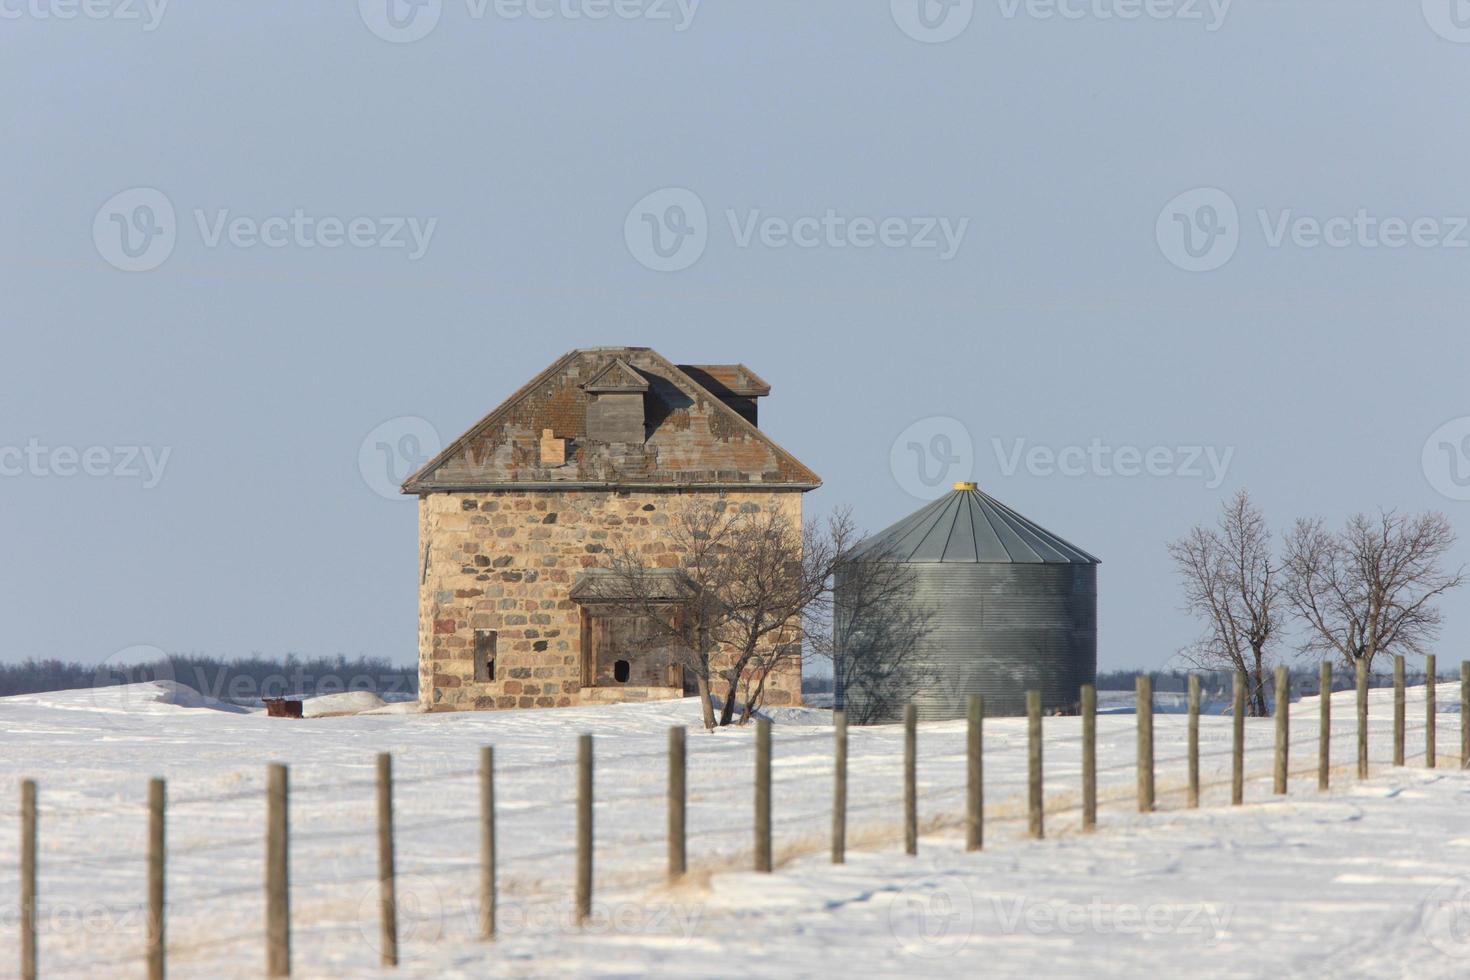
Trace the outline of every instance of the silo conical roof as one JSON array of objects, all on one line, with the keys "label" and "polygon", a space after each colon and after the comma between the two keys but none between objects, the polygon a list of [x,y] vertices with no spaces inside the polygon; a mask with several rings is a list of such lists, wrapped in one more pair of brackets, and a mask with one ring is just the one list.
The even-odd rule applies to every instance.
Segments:
[{"label": "silo conical roof", "polygon": [[897,561],[947,563],[1100,564],[1100,560],[1036,524],[976,488],[974,483],[961,483],[951,492],[862,542],[854,551],[854,557]]}]

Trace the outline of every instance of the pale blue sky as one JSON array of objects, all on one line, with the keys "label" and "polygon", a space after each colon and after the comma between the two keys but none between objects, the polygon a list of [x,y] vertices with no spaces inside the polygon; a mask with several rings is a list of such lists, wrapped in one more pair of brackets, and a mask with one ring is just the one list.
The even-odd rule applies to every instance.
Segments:
[{"label": "pale blue sky", "polygon": [[[965,30],[942,44],[908,37],[886,0],[706,0],[682,31],[678,4],[622,0],[637,17],[518,19],[447,0],[424,38],[399,44],[373,34],[356,2],[173,4],[140,20],[48,17],[60,0],[0,0],[0,216],[0,469],[1,656],[98,660],[137,644],[220,654],[365,653],[411,661],[416,643],[415,503],[376,495],[358,468],[362,440],[387,419],[423,417],[448,441],[566,349],[603,344],[648,344],[680,362],[744,361],[773,384],[762,425],[827,481],[807,502],[813,514],[847,503],[874,530],[919,506],[890,462],[895,438],[916,422],[923,446],[953,417],[974,444],[974,479],[995,496],[1100,558],[1100,666],[1163,665],[1196,631],[1182,614],[1163,545],[1245,485],[1276,522],[1383,506],[1443,510],[1470,537],[1470,504],[1440,493],[1420,454],[1433,431],[1470,413],[1470,248],[1456,218],[1470,214],[1470,131],[1464,124],[1470,47],[1437,34],[1419,3],[1236,0],[1220,23],[1202,1],[1203,19],[1099,19],[1128,0],[1071,0],[1081,19],[1040,18],[1006,0],[977,1]],[[1019,441],[1053,452],[1092,446],[1234,448],[1223,477],[1104,475],[1089,458],[1078,476],[1007,464]],[[653,272],[626,239],[639,200],[666,187],[690,190],[705,210],[704,252],[682,271]],[[1214,272],[1187,272],[1170,262],[1171,199],[1199,188],[1218,188],[1238,210],[1235,250]],[[151,271],[123,272],[115,222],[136,216],[134,188],[156,189],[174,210],[172,251]],[[170,451],[160,476],[65,476],[67,453],[99,446],[92,470],[129,469],[114,446]],[[362,241],[391,237],[398,217],[434,223],[423,248],[323,247],[360,216]],[[891,243],[966,222],[956,250],[872,244],[852,218],[891,224]],[[1450,600],[1442,660],[1470,656],[1470,592]],[[1354,218],[1362,208],[1374,219],[1339,247],[1312,246],[1311,219]],[[782,245],[781,227],[832,212],[844,221],[809,248]],[[1385,248],[1376,221],[1420,222],[1421,244]],[[1206,224],[1198,196],[1185,198],[1185,220]],[[255,226],[284,246],[247,245]]]}]

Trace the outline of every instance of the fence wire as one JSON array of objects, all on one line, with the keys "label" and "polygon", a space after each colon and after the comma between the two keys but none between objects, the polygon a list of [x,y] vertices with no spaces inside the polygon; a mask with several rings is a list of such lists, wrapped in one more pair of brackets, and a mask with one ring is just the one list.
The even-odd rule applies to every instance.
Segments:
[{"label": "fence wire", "polygon": [[[849,762],[849,773],[866,773],[868,778],[849,789],[849,834],[860,830],[865,847],[899,839],[904,796],[899,792],[872,799],[862,790],[901,783],[902,766],[866,754]],[[753,787],[721,762],[731,759],[748,765],[749,742],[730,740],[701,745],[688,755],[688,809],[728,810],[725,800],[748,801]],[[921,773],[931,777],[921,784],[922,827],[925,834],[963,826],[968,783],[932,779],[933,772],[963,771],[964,753],[944,752],[919,761]],[[525,875],[535,865],[577,858],[577,848],[569,846],[501,856],[501,892],[521,897],[552,898],[570,891],[570,866],[563,881]],[[298,780],[288,789],[293,811],[310,813],[323,793],[337,805],[371,806],[379,782],[365,778],[327,779]],[[363,846],[357,855],[362,870],[293,882],[293,890],[310,892],[314,908],[361,900],[361,895],[343,896],[343,889],[380,882],[373,848]],[[37,814],[42,827],[101,817],[142,821],[149,811],[145,801],[124,800],[76,805],[47,801],[42,793]],[[414,858],[399,844],[397,876],[455,880],[471,895],[477,894],[480,867],[476,860]],[[322,844],[365,841],[379,834],[376,822],[366,826],[312,813],[311,826],[290,831],[292,855]],[[826,830],[830,802],[819,793],[771,820],[774,830],[806,830],[807,845],[786,853],[785,858],[823,851],[827,842],[810,843]],[[189,836],[186,843],[168,848],[169,859],[217,859],[222,851],[265,848],[264,835]],[[1026,822],[1024,772],[999,781],[1007,794],[986,801],[985,825],[1010,825]],[[250,930],[202,939],[168,940],[167,956],[184,959],[261,942],[263,930]],[[178,796],[165,801],[168,813],[244,801],[264,805],[268,794],[263,781],[226,792]],[[497,832],[550,811],[566,811],[576,805],[575,795],[528,801],[497,800]],[[708,857],[727,867],[754,854],[753,827],[727,825],[700,829],[697,837],[708,842],[745,837],[752,842],[732,849],[709,848]],[[262,894],[257,882],[198,892],[171,888],[171,905],[193,909]],[[595,813],[630,804],[662,803],[663,771],[647,773],[647,789],[615,792],[594,798]],[[1328,746],[1349,745],[1331,772],[1351,771],[1356,763],[1356,713],[1335,711]],[[476,806],[469,812],[398,823],[395,833],[406,837],[432,830],[478,826],[482,818]],[[630,850],[664,845],[668,837],[657,829],[629,834],[621,830],[595,838],[598,850]],[[660,865],[644,870],[620,868],[598,873],[598,885],[655,886],[663,883],[667,874]],[[393,779],[394,789],[480,778],[479,767],[424,773],[415,771]],[[548,766],[570,767],[571,757],[559,755],[542,763],[496,764],[496,784],[523,772],[544,773]],[[810,773],[783,770],[777,757],[771,775],[773,799],[810,783]],[[68,970],[93,970],[135,963],[142,955],[136,951],[66,962]],[[135,853],[84,858],[78,865],[85,870],[131,867],[141,872],[143,863]],[[1300,724],[1287,738],[1289,758],[1301,758],[1292,750],[1321,747],[1315,724]],[[1026,734],[1009,732],[985,738],[987,751],[1025,752]],[[1096,797],[1100,811],[1134,801],[1129,787],[1098,786]],[[1186,746],[1170,740],[1167,751],[1155,758],[1155,771],[1184,766],[1190,757]],[[118,916],[145,912],[144,904],[93,904],[83,911]],[[649,760],[648,751],[599,755],[597,768]],[[1081,812],[1081,800],[1054,797],[1043,811],[1049,817]],[[1197,752],[1201,764],[1231,757],[1235,750],[1227,737],[1225,746]],[[1234,778],[1229,773],[1199,781],[1201,794],[1231,786]],[[1135,771],[1137,762],[1122,762],[1095,768],[1097,778]],[[1081,737],[1070,735],[1053,740],[1051,758],[1061,749],[1081,753]],[[1188,786],[1171,780],[1155,788],[1159,799],[1184,796]],[[1309,763],[1288,768],[1288,778],[1303,779],[1318,774],[1316,754]],[[348,930],[362,923],[330,924],[317,920],[308,928],[312,934]],[[1272,771],[1244,769],[1246,784],[1272,778]],[[1429,730],[1428,722],[1407,723],[1403,739]],[[1427,757],[1427,745],[1411,752],[1405,747],[1404,761]],[[426,921],[435,914],[406,911],[405,922]],[[1389,723],[1379,716],[1370,720],[1370,730],[1380,733]],[[19,874],[19,862],[3,862],[0,872]],[[1311,723],[1316,712],[1302,711],[1295,718]],[[1438,752],[1441,760],[1459,760],[1456,752]],[[1380,768],[1389,763],[1370,754],[1370,765]],[[803,748],[826,735],[809,738],[797,736]],[[1453,732],[1453,725],[1436,725],[1437,731]],[[892,814],[892,819],[869,819],[879,813]],[[467,804],[477,801],[466,787]]]}]

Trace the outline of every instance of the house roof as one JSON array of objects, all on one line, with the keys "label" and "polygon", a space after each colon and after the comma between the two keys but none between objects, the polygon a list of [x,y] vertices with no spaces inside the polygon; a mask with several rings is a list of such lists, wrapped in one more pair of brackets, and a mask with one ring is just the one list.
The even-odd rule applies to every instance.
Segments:
[{"label": "house roof", "polygon": [[1049,563],[1100,564],[1099,560],[968,484],[958,484],[955,490],[862,542],[854,551],[854,558],[914,562],[993,563]]},{"label": "house roof", "polygon": [[732,364],[690,365],[679,365],[680,369],[716,394],[725,393],[745,397],[763,397],[770,394],[771,386],[743,364]]},{"label": "house roof", "polygon": [[[694,377],[656,352],[645,347],[600,347],[574,350],[563,355],[459,437],[403,484],[403,492],[412,494],[489,489],[617,489],[622,488],[811,490],[822,483],[818,476]],[[646,438],[641,445],[595,443],[587,438],[586,409],[590,393],[643,390]],[[545,429],[568,441],[565,465],[542,464],[539,445]],[[768,385],[744,368],[747,387]]]}]

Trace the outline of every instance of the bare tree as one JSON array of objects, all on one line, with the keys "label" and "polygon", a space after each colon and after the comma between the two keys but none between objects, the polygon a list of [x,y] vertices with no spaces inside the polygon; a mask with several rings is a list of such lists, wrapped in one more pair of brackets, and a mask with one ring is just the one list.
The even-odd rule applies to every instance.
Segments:
[{"label": "bare tree", "polygon": [[1380,511],[1376,517],[1355,514],[1341,532],[1329,532],[1319,519],[1298,519],[1286,543],[1286,594],[1309,629],[1303,651],[1339,655],[1350,670],[1361,662],[1371,671],[1375,656],[1401,651],[1423,655],[1439,633],[1441,615],[1434,601],[1464,582],[1464,568],[1445,572],[1441,562],[1457,540],[1449,521],[1439,512],[1406,517],[1393,511]]},{"label": "bare tree", "polygon": [[1263,515],[1253,505],[1247,491],[1242,490],[1224,504],[1215,527],[1199,525],[1167,547],[1184,585],[1185,609],[1205,620],[1204,636],[1180,653],[1201,669],[1243,671],[1249,679],[1248,702],[1251,715],[1263,718],[1267,713],[1266,688],[1271,651],[1279,639],[1282,617],[1283,578],[1272,558],[1272,536]]},{"label": "bare tree", "polygon": [[[916,600],[914,566],[887,554],[865,551],[842,562],[837,569],[833,601],[818,610],[824,622],[808,624],[813,655],[831,659],[838,707],[845,711],[850,721],[859,725],[896,720],[902,709],[922,691],[932,692],[935,669],[924,641],[932,631],[933,608]],[[964,693],[956,691],[953,698],[961,702]]]},{"label": "bare tree", "polygon": [[695,678],[706,728],[717,725],[711,697],[716,686],[724,688],[718,724],[731,724],[737,702],[743,698],[742,723],[765,701],[768,679],[782,670],[800,665],[804,622],[818,616],[830,602],[834,571],[860,538],[847,511],[839,512],[821,526],[804,528],[776,507],[748,513],[732,501],[697,502],[670,519],[668,550],[681,556],[678,569],[653,568],[644,552],[630,548],[609,548],[609,565],[598,578],[602,601],[623,613],[636,616],[649,627],[643,644],[664,648]]}]

